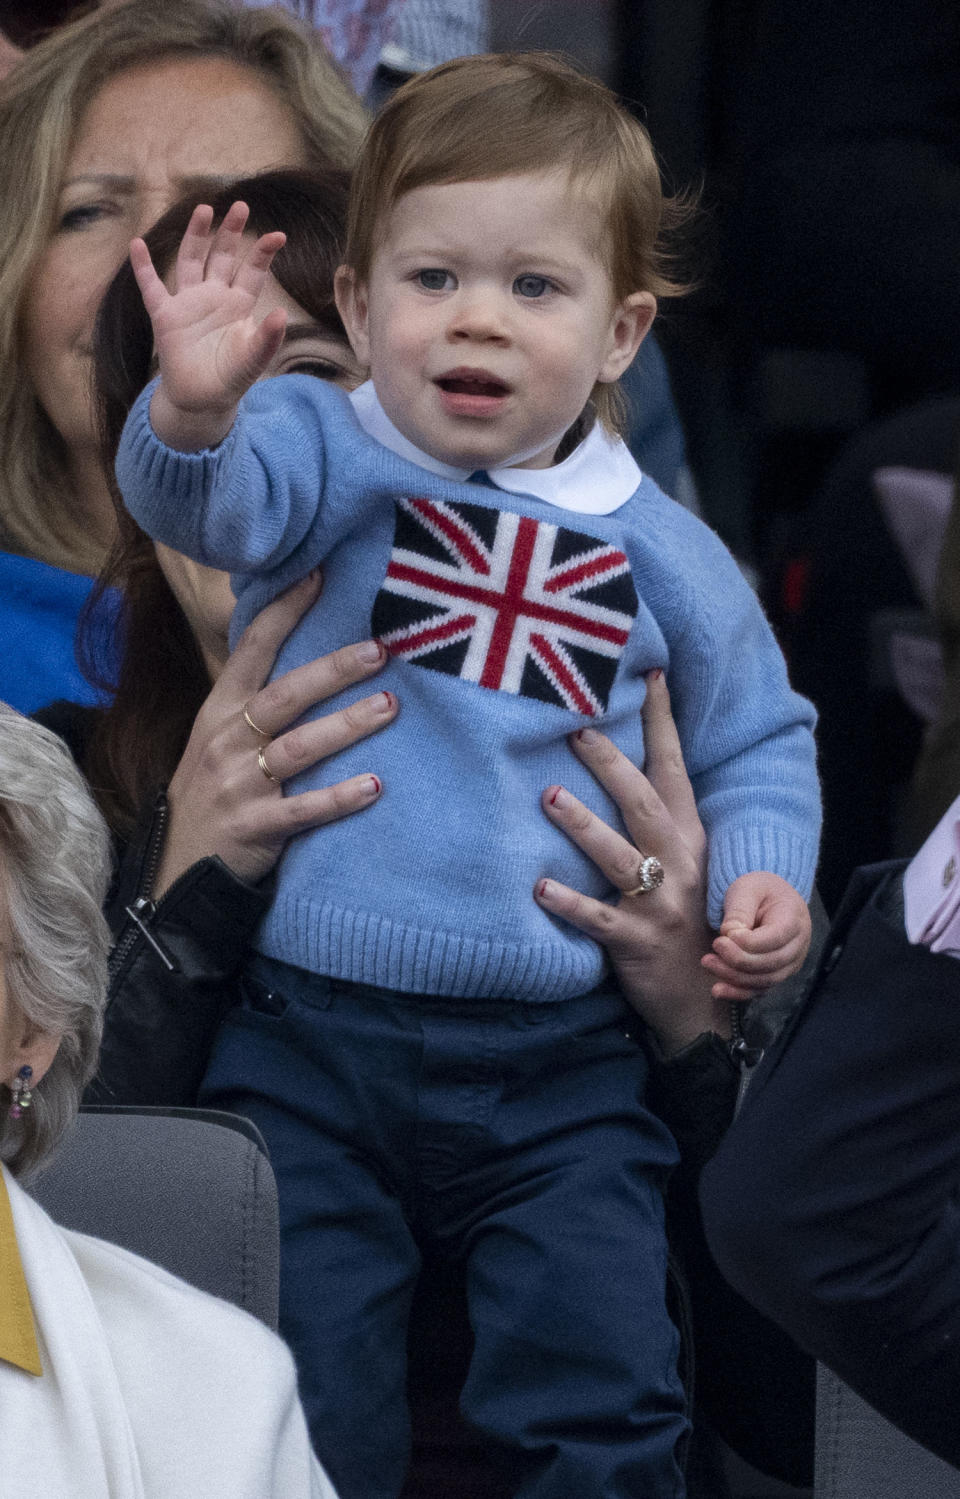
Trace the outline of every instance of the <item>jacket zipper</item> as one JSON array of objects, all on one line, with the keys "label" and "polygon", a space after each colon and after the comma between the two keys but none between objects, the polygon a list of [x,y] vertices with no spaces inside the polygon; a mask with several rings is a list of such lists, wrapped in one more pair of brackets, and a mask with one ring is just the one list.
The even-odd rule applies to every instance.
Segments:
[{"label": "jacket zipper", "polygon": [[178,965],[163,945],[151,932],[148,925],[155,918],[157,907],[151,896],[159,868],[169,809],[165,794],[161,793],[157,800],[155,814],[152,822],[141,871],[140,892],[123,911],[131,925],[119,937],[109,960],[109,979],[113,980],[128,958],[139,937],[143,938],[154,951],[169,973],[178,971]]},{"label": "jacket zipper", "polygon": [[739,1111],[755,1068],[764,1055],[763,1047],[751,1047],[743,1033],[742,1008],[738,1002],[730,1002],[729,1009],[731,1032],[731,1038],[728,1044],[728,1052],[739,1071],[738,1089],[734,1109],[734,1118]]}]

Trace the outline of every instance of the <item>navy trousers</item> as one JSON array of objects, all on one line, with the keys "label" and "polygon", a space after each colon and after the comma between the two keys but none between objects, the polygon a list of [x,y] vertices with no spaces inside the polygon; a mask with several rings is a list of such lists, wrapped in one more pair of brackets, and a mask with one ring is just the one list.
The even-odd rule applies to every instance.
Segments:
[{"label": "navy trousers", "polygon": [[676,1449],[686,1430],[683,1390],[676,1371],[678,1335],[666,1312],[663,1193],[677,1151],[668,1130],[643,1104],[646,1066],[621,996],[608,990],[554,1005],[413,996],[320,977],[258,957],[245,983],[243,1000],[221,1029],[202,1092],[202,1103],[249,1116],[267,1140],[278,1184],[281,1222],[281,1330],[293,1349],[314,1444],[342,1499],[395,1499],[403,1484],[411,1446],[405,1392],[408,1317],[423,1244],[464,1262],[475,1346],[460,1404],[467,1419],[487,1436],[522,1499],[681,1499],[684,1487]]}]

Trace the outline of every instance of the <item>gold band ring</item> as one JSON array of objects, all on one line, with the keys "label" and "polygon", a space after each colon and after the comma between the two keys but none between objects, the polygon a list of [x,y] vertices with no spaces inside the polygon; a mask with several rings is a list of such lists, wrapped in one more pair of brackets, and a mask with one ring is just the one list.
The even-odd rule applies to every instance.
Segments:
[{"label": "gold band ring", "polygon": [[258,726],[252,719],[248,711],[249,703],[246,703],[242,710],[242,717],[251,730],[253,730],[257,735],[265,740],[269,741],[272,737],[269,733]]},{"label": "gold band ring", "polygon": [[272,773],[265,761],[264,746],[260,746],[257,751],[257,757],[259,768],[268,780],[275,783],[281,783],[281,778]]},{"label": "gold band ring", "polygon": [[660,860],[655,856],[641,856],[637,872],[637,883],[633,888],[623,891],[624,896],[632,897],[649,892],[660,887],[664,880],[664,869]]}]

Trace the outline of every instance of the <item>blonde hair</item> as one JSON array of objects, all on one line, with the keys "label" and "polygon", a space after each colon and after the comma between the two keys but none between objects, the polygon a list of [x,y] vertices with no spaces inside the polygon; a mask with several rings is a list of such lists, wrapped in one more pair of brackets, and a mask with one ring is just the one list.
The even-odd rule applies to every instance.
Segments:
[{"label": "blonde hair", "polygon": [[52,1064],[33,1090],[33,1103],[17,1120],[0,1104],[0,1156],[17,1175],[34,1170],[53,1151],[76,1114],[84,1087],[96,1068],[107,994],[107,959],[111,938],[102,910],[110,867],[110,837],[82,776],[63,743],[49,731],[0,702],[0,906],[9,940],[3,963],[8,999],[40,1032],[62,1038]]},{"label": "blonde hair", "polygon": [[166,0],[155,5],[132,0],[121,7],[96,11],[55,31],[21,59],[0,86],[0,351],[0,532],[7,547],[75,571],[97,571],[103,560],[102,549],[91,540],[74,499],[65,448],[24,375],[20,343],[20,309],[30,277],[51,236],[64,170],[83,112],[106,81],[131,67],[171,57],[224,59],[254,72],[289,109],[302,133],[308,166],[349,167],[366,126],[366,113],[314,34],[288,14],[272,9],[248,9],[229,0]]},{"label": "blonde hair", "polygon": [[[371,125],[354,173],[345,258],[360,283],[366,280],[391,209],[404,194],[427,185],[484,180],[558,168],[569,173],[572,189],[591,193],[598,205],[598,246],[618,301],[641,290],[659,297],[680,295],[686,288],[671,275],[670,240],[691,211],[685,200],[665,198],[650,135],[602,83],[581,74],[559,58],[547,53],[501,54],[457,58],[411,80],[394,95]],[[621,419],[620,395],[615,385],[598,384],[590,397],[603,424],[616,431]]]}]

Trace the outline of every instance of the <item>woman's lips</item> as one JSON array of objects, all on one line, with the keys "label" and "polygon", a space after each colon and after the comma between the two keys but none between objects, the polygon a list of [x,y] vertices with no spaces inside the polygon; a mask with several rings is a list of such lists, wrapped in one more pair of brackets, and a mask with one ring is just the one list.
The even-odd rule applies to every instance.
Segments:
[{"label": "woman's lips", "polygon": [[459,369],[437,378],[435,382],[440,393],[441,405],[448,414],[456,416],[477,417],[491,416],[499,412],[509,392],[509,387],[502,381],[486,372]]}]

